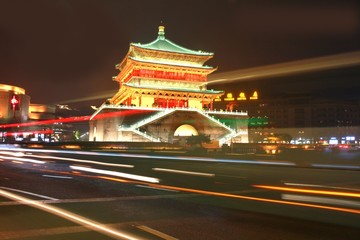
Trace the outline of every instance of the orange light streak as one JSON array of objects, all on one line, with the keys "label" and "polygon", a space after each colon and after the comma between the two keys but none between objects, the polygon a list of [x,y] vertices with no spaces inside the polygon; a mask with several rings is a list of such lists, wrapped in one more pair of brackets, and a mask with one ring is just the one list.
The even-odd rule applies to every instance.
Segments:
[{"label": "orange light streak", "polygon": [[360,198],[360,194],[359,193],[343,192],[333,191],[317,190],[298,188],[279,187],[275,186],[257,185],[253,185],[253,187],[255,187],[265,189],[276,190],[283,191],[296,192],[307,193],[316,194],[329,195],[347,197],[353,197]]},{"label": "orange light streak", "polygon": [[[327,206],[312,204],[303,203],[295,202],[280,200],[270,199],[240,195],[231,194],[225,193],[215,192],[203,190],[192,189],[165,185],[155,184],[145,184],[151,187],[161,188],[179,191],[186,192],[196,193],[198,194],[214,196],[221,197],[235,198],[237,199],[250,200],[262,202],[281,204],[296,206],[308,207],[313,208],[330,210],[351,213],[356,214],[360,214],[360,210],[344,208]],[[122,179],[103,177],[99,177],[101,178],[113,181],[124,182]],[[130,181],[128,182],[132,182],[134,181]]]}]

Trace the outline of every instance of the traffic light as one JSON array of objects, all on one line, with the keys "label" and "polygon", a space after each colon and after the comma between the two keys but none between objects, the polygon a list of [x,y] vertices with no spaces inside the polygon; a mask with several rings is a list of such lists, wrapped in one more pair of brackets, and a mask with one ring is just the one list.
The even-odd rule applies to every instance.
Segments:
[{"label": "traffic light", "polygon": [[11,99],[10,100],[11,109],[13,110],[13,111],[21,109],[20,108],[20,100],[18,95],[13,95]]}]

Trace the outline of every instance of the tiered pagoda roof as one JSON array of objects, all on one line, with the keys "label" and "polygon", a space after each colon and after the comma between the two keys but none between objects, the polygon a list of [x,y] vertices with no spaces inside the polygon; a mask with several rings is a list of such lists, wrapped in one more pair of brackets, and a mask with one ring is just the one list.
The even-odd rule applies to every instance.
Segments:
[{"label": "tiered pagoda roof", "polygon": [[139,99],[148,96],[158,99],[162,97],[170,100],[177,99],[185,99],[187,102],[189,98],[195,99],[203,104],[211,102],[213,99],[222,95],[224,91],[210,91],[206,89],[207,79],[207,75],[216,70],[214,67],[203,65],[206,61],[213,57],[214,53],[208,52],[191,50],[178,45],[165,38],[165,34],[164,27],[160,25],[157,38],[153,41],[145,44],[137,43],[131,43],[128,52],[120,64],[115,66],[120,72],[113,80],[120,83],[120,89],[111,100],[111,103],[117,105],[125,101],[130,102],[135,98]]},{"label": "tiered pagoda roof", "polygon": [[217,70],[212,67],[208,66],[204,66],[204,63],[214,56],[214,54],[210,52],[198,51],[193,50],[180,46],[165,38],[165,34],[164,27],[160,25],[157,39],[151,42],[146,44],[136,43],[131,43],[129,50],[126,56],[122,62],[116,66],[120,71],[124,68],[127,63],[128,59],[137,62],[177,66],[206,69]]}]

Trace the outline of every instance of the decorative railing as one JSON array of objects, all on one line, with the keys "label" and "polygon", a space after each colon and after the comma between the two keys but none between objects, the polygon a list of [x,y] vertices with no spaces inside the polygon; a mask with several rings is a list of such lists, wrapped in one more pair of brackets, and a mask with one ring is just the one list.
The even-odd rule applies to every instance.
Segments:
[{"label": "decorative railing", "polygon": [[201,109],[195,108],[177,107],[171,108],[151,107],[141,107],[137,106],[117,105],[107,104],[103,103],[98,109],[91,117],[90,120],[96,116],[101,110],[105,108],[112,109],[135,109],[144,110],[165,111],[173,110],[192,111],[197,111],[203,113],[210,114],[214,114],[221,115],[219,114],[229,115],[246,116],[249,114],[245,111],[229,111],[219,110],[213,109],[215,110]]},{"label": "decorative railing", "polygon": [[147,118],[137,122],[134,124],[129,126],[130,129],[136,129],[149,123],[153,121],[163,117],[175,111],[177,109],[166,109],[165,111],[161,111],[156,114],[151,116]]},{"label": "decorative railing", "polygon": [[147,134],[137,129],[131,129],[131,131],[139,135],[140,135],[149,140],[152,142],[160,142],[160,139],[159,138],[155,138],[150,135]]}]

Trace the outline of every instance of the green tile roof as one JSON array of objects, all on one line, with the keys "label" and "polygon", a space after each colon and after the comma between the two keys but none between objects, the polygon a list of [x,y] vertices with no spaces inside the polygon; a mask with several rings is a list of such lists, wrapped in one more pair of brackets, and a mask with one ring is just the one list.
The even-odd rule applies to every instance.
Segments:
[{"label": "green tile roof", "polygon": [[146,44],[136,43],[131,43],[131,45],[139,47],[153,50],[157,50],[171,52],[186,54],[190,54],[204,56],[212,56],[213,54],[214,53],[199,51],[191,50],[178,45],[167,39],[165,37],[164,27],[160,25],[157,39],[151,42]]}]

